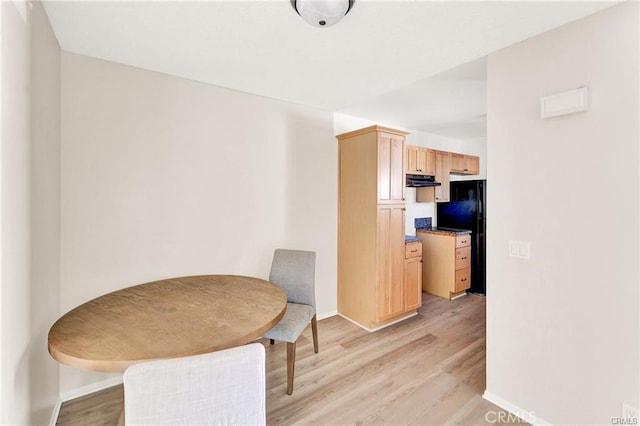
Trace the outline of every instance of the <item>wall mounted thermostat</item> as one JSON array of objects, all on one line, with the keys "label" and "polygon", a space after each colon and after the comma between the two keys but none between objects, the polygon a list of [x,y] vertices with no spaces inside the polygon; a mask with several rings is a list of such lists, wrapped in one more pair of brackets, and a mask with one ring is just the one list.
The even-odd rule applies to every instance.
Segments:
[{"label": "wall mounted thermostat", "polygon": [[558,116],[580,112],[588,110],[588,87],[581,87],[576,89],[558,93],[541,98],[541,118],[545,119]]}]

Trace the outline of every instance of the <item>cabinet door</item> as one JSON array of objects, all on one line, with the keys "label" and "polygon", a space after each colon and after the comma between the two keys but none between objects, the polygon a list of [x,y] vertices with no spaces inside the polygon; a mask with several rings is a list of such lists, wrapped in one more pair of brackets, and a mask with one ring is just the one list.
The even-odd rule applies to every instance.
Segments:
[{"label": "cabinet door", "polygon": [[419,174],[418,167],[418,158],[419,148],[415,146],[406,145],[406,162],[407,166],[406,169],[406,173],[413,174]]},{"label": "cabinet door", "polygon": [[465,158],[463,154],[453,153],[451,153],[451,165],[450,172],[453,173],[463,173],[465,168]]},{"label": "cabinet door", "polygon": [[435,198],[436,202],[448,202],[450,197],[450,184],[449,186],[450,178],[449,174],[450,172],[450,153],[441,151],[436,151],[436,160],[435,173],[436,181],[440,182],[441,186],[435,187]]},{"label": "cabinet door", "polygon": [[377,237],[377,265],[378,273],[376,290],[377,298],[376,322],[384,321],[404,312],[404,271],[405,249],[405,210],[404,205],[379,205],[378,210]]},{"label": "cabinet door", "polygon": [[380,133],[378,136],[378,203],[404,203],[404,188],[405,184],[404,161],[404,137],[390,134]]},{"label": "cabinet door", "polygon": [[406,173],[431,176],[435,175],[435,155],[436,151],[432,149],[407,145],[406,154],[407,157],[406,161],[407,165],[406,169]]},{"label": "cabinet door", "polygon": [[418,174],[425,175],[426,173],[426,166],[427,168],[426,161],[427,161],[426,156],[426,149],[424,148],[420,148],[420,147],[416,149],[416,162],[417,170]]},{"label": "cabinet door", "polygon": [[434,176],[435,174],[436,155],[436,151],[431,149],[426,149],[426,148],[422,150],[424,158],[424,175]]},{"label": "cabinet door", "polygon": [[465,165],[464,170],[465,174],[474,175],[480,174],[479,173],[479,157],[475,156],[465,155]]},{"label": "cabinet door", "polygon": [[435,173],[435,150],[419,147],[417,150],[417,158],[416,162],[417,168],[417,173],[423,175],[433,176]]},{"label": "cabinet door", "polygon": [[450,172],[454,174],[469,175],[475,175],[479,174],[479,157],[470,155],[466,155],[454,153],[451,153],[451,168]]},{"label": "cabinet door", "polygon": [[405,260],[405,312],[419,308],[422,304],[422,257],[413,257]]}]

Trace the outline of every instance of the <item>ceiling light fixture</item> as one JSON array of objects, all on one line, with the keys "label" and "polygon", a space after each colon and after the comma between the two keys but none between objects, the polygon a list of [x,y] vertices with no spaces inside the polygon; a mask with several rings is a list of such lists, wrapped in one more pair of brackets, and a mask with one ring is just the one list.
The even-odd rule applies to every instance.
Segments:
[{"label": "ceiling light fixture", "polygon": [[313,26],[320,27],[328,27],[335,24],[350,11],[355,0],[290,0],[295,11],[308,23]]}]

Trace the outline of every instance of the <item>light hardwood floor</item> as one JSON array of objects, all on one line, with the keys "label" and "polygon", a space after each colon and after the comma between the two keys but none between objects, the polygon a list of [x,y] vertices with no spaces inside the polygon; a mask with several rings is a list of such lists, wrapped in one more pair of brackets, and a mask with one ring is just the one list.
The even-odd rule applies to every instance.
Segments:
[{"label": "light hardwood floor", "polygon": [[[336,316],[318,322],[320,352],[314,355],[310,326],[298,340],[293,396],[286,395],[286,344],[280,343],[270,346],[266,340],[261,340],[267,350],[267,423],[274,425],[303,424],[324,425],[369,424],[400,425],[433,425],[452,424],[471,425],[492,424],[502,410],[481,397],[485,387],[485,297],[471,295],[451,301],[423,294],[424,303],[417,316],[374,333],[369,333],[340,317]],[[112,388],[63,404],[57,425],[115,425],[122,405],[122,386]]]}]

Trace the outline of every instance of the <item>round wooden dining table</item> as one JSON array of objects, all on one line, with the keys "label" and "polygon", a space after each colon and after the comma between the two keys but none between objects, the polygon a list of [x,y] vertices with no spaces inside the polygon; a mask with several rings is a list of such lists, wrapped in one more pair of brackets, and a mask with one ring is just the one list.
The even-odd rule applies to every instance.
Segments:
[{"label": "round wooden dining table", "polygon": [[71,310],[56,321],[48,333],[48,350],[52,357],[63,364],[85,370],[104,372],[124,372],[128,366],[138,362],[202,354],[249,343],[277,324],[285,313],[287,297],[283,290],[271,282],[252,277],[229,275],[201,275],[160,280],[125,288],[93,299]]}]

